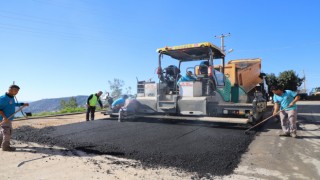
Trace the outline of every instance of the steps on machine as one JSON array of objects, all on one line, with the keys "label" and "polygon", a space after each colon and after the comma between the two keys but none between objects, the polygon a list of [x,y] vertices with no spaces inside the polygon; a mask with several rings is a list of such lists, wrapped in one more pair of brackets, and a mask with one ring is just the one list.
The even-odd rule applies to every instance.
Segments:
[{"label": "steps on machine", "polygon": [[176,104],[176,102],[172,101],[159,101],[158,103],[158,107],[161,108],[167,108],[168,107],[175,108]]},{"label": "steps on machine", "polygon": [[170,111],[175,112],[176,108],[176,96],[172,95],[166,95],[164,96],[158,97],[158,101],[157,105],[158,109],[165,111]]}]

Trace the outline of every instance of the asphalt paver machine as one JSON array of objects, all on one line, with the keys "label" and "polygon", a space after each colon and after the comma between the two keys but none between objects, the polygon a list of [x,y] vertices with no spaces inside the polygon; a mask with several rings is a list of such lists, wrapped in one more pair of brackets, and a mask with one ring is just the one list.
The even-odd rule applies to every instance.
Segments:
[{"label": "asphalt paver machine", "polygon": [[[247,124],[248,123],[255,123],[262,119],[262,117],[267,108],[267,86],[265,82],[265,74],[261,73],[261,59],[257,58],[253,59],[243,59],[230,61],[225,65],[225,53],[218,47],[208,42],[191,44],[157,49],[158,55],[158,64],[157,73],[159,78],[159,82],[154,82],[138,81],[137,88],[137,100],[141,103],[134,116],[153,118],[190,120],[196,120],[216,122],[235,123]],[[182,63],[191,62],[196,62],[200,62],[193,66],[185,68],[185,71],[193,71],[196,80],[177,83],[180,77],[186,73],[180,69]],[[170,65],[166,67],[162,67],[162,62],[163,56],[168,56],[175,60],[177,65]],[[217,59],[220,63],[216,63]]]},{"label": "asphalt paver machine", "polygon": [[[186,120],[195,120],[215,122],[246,124],[254,124],[260,121],[267,108],[268,91],[265,79],[265,74],[261,72],[261,58],[233,60],[225,64],[225,53],[218,47],[208,42],[203,43],[189,44],[157,49],[158,54],[158,66],[157,68],[158,82],[144,81],[138,81],[136,102],[138,102],[134,111],[123,113],[126,115],[120,117],[129,119],[142,117],[147,118],[165,119]],[[194,74],[194,81],[186,81],[178,82],[182,75],[191,70]],[[161,66],[164,55],[170,57],[175,63],[166,67]],[[104,113],[116,118],[120,114],[110,110]],[[194,64],[182,70],[181,64],[191,62]],[[220,64],[215,61],[221,60]]]}]

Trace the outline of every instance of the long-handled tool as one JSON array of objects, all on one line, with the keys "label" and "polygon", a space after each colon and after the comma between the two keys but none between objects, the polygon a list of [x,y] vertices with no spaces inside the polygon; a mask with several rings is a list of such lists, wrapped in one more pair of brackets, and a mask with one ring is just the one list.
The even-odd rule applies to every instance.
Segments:
[{"label": "long-handled tool", "polygon": [[[20,110],[22,115],[26,118],[28,118],[22,110],[23,109]],[[18,104],[19,102],[16,96],[14,96],[15,99]]]},{"label": "long-handled tool", "polygon": [[[15,115],[17,113],[22,110],[25,106],[21,106],[21,107],[8,117],[6,118],[9,119]],[[2,125],[3,121],[0,123],[0,125]]]},{"label": "long-handled tool", "polygon": [[263,120],[257,124],[251,127],[244,132],[246,135],[248,131],[256,127],[264,122],[277,115],[281,112],[287,109],[288,108],[290,107],[287,107],[279,111],[275,114],[274,114],[267,118]]}]

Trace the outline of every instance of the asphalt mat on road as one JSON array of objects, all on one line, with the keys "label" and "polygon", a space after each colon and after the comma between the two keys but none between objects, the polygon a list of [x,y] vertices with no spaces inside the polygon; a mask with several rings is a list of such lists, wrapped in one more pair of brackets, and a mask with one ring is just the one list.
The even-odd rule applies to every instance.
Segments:
[{"label": "asphalt mat on road", "polygon": [[160,167],[172,167],[190,172],[196,172],[201,177],[209,175],[230,175],[240,162],[242,154],[246,152],[250,143],[254,138],[255,133],[244,134],[244,129],[230,126],[222,128],[216,125],[204,124],[182,123],[165,123],[153,120],[151,121],[140,121],[136,122],[130,121],[120,123],[116,121],[108,120],[97,120],[95,121],[78,123],[40,129],[36,129],[30,126],[24,126],[16,129],[13,135],[13,139],[50,145],[57,145],[71,150],[80,150],[89,153],[111,155],[130,159],[139,160],[143,166],[155,168]]}]

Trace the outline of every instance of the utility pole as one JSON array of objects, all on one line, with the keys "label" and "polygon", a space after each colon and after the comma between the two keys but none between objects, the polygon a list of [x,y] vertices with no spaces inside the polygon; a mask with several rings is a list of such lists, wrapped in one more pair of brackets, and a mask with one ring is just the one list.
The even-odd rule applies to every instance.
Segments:
[{"label": "utility pole", "polygon": [[303,70],[304,84],[304,89],[307,93],[306,84],[306,78],[304,70]]},{"label": "utility pole", "polygon": [[[224,45],[224,38],[232,35],[229,33],[228,34],[224,35],[226,34],[222,34],[219,36],[215,36],[215,38],[220,38],[221,40],[221,48],[220,46],[221,51],[225,54]],[[224,75],[225,71],[225,57],[223,57],[222,60],[222,67],[221,71]]]},{"label": "utility pole", "polygon": [[225,47],[224,44],[224,38],[232,35],[229,33],[228,34],[224,35],[226,34],[222,34],[219,36],[215,36],[215,38],[220,38],[221,40],[221,49],[224,53],[225,52],[224,47]]}]

